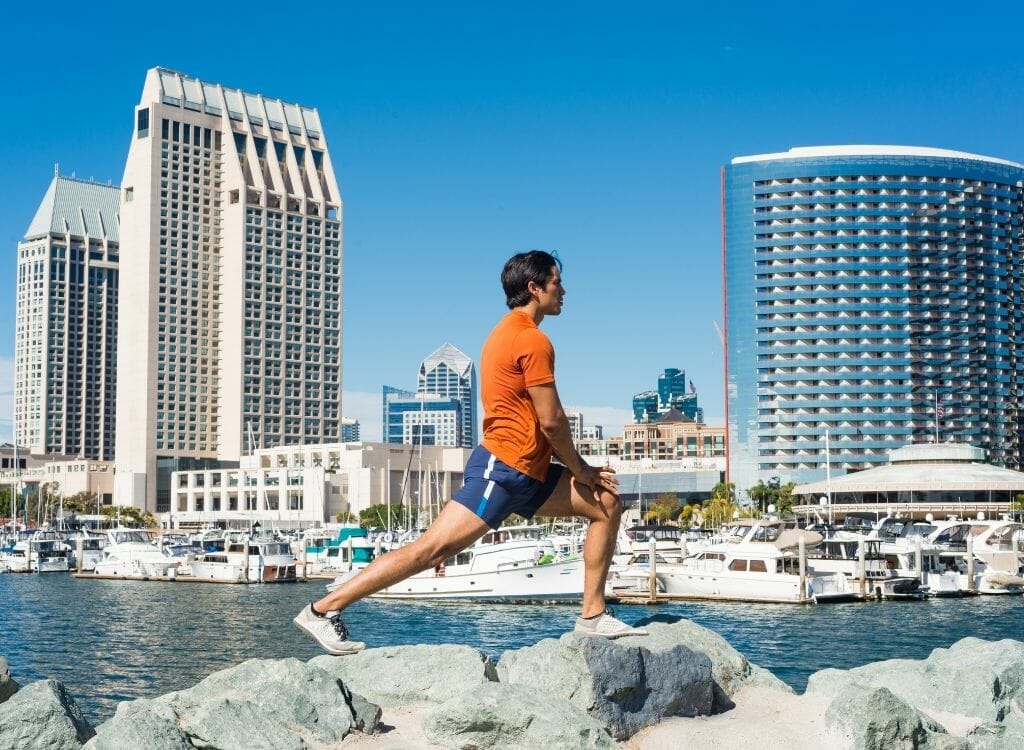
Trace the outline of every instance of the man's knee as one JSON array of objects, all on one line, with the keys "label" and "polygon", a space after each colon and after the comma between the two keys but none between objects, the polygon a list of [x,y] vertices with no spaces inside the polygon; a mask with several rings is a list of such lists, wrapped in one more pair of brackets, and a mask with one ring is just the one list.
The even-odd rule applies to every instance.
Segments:
[{"label": "man's knee", "polygon": [[616,523],[620,520],[622,513],[622,503],[620,498],[616,495],[607,491],[601,490],[593,494],[597,508],[596,509],[598,518],[602,520],[608,520]]},{"label": "man's knee", "polygon": [[438,566],[461,550],[458,546],[450,541],[431,539],[422,536],[417,542],[421,544],[417,552],[417,560],[424,569]]}]

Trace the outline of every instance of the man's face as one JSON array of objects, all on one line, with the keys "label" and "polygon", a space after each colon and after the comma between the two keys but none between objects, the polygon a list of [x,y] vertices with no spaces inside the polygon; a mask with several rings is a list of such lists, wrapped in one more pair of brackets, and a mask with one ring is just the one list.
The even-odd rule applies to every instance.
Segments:
[{"label": "man's face", "polygon": [[562,284],[559,268],[557,266],[552,266],[551,275],[547,283],[543,288],[537,287],[539,311],[546,315],[558,315],[561,311],[563,299],[565,295],[565,290]]}]

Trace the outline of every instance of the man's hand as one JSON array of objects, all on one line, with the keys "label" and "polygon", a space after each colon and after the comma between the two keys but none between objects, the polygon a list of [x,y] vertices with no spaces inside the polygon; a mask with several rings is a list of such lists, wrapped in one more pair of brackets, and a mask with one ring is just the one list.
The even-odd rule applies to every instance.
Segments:
[{"label": "man's hand", "polygon": [[575,481],[590,488],[595,491],[604,490],[609,491],[617,497],[619,496],[618,487],[619,483],[614,470],[610,466],[596,467],[584,463],[582,470],[574,476]]}]

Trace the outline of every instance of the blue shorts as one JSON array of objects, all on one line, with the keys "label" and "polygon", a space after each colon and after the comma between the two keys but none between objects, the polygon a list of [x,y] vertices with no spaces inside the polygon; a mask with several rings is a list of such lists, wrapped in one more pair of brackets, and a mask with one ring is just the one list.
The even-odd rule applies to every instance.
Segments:
[{"label": "blue shorts", "polygon": [[557,464],[551,464],[543,483],[507,465],[482,446],[478,446],[472,453],[464,470],[464,486],[455,493],[453,499],[481,518],[493,529],[497,529],[507,517],[514,513],[530,519],[548,499],[557,485],[564,467]]}]

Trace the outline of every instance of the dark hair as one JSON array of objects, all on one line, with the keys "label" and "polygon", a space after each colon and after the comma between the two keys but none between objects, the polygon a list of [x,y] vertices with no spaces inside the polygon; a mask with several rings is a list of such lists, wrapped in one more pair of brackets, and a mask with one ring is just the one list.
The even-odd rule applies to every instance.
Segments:
[{"label": "dark hair", "polygon": [[560,271],[562,264],[556,255],[540,250],[531,250],[511,257],[504,266],[501,276],[502,285],[506,295],[506,304],[510,310],[528,304],[531,298],[528,285],[531,281],[540,286],[546,286],[553,275],[552,270],[556,265]]}]

